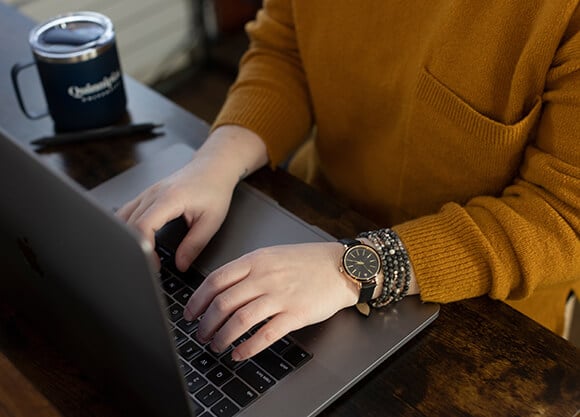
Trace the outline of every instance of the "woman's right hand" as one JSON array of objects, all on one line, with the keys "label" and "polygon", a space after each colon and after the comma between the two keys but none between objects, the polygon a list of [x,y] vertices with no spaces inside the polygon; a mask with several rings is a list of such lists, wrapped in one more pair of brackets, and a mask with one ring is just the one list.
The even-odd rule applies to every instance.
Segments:
[{"label": "woman's right hand", "polygon": [[124,205],[117,213],[123,219],[142,233],[154,248],[155,233],[171,220],[183,216],[190,229],[177,249],[175,256],[176,267],[180,270],[185,271],[219,228],[224,220],[228,210],[234,188],[240,179],[265,164],[267,160],[265,145],[257,135],[239,126],[222,126],[214,131],[203,146],[195,153],[192,160],[178,171],[150,187],[133,200]]}]

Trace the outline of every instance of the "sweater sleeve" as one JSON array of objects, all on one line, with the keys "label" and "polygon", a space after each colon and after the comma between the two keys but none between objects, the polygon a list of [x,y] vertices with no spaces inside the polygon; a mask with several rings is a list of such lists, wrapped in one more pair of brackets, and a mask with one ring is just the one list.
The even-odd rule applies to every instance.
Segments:
[{"label": "sweater sleeve", "polygon": [[424,301],[448,302],[487,294],[496,299],[520,299],[531,295],[535,290],[559,284],[566,284],[572,287],[572,280],[580,280],[580,34],[572,33],[565,36],[547,74],[542,100],[542,113],[533,137],[526,149],[515,180],[498,197],[480,196],[473,198],[463,206],[453,203],[447,204],[436,214],[419,218],[393,227],[407,247]]},{"label": "sweater sleeve", "polygon": [[259,12],[255,21],[248,23],[246,30],[250,38],[250,47],[241,60],[238,78],[230,90],[226,101],[214,123],[213,128],[226,124],[235,124],[242,125],[258,134],[266,144],[271,166],[274,167],[287,158],[304,140],[312,125],[311,107],[308,89],[295,35],[292,4],[289,0],[265,0],[263,7]]}]

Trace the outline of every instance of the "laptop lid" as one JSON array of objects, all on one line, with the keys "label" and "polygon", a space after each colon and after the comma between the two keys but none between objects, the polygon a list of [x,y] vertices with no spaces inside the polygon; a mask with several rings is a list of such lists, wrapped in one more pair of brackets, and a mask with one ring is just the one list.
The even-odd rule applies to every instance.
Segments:
[{"label": "laptop lid", "polygon": [[74,182],[44,165],[36,155],[10,140],[0,130],[0,187],[6,198],[0,206],[0,248],[3,268],[0,277],[0,294],[20,298],[12,301],[24,305],[34,304],[39,326],[53,328],[66,351],[106,389],[133,413],[150,416],[168,415],[182,417],[191,416],[189,406],[163,309],[163,301],[152,266],[150,246],[112,214],[100,207]]},{"label": "laptop lid", "polygon": [[[9,270],[24,275],[23,281],[60,315],[72,340],[76,339],[74,351],[91,373],[115,385],[115,390],[148,415],[187,416],[191,413],[165,314],[165,306],[151,262],[152,249],[141,237],[112,215],[111,208],[117,207],[151,184],[187,162],[194,150],[177,145],[96,188],[89,194],[63,175],[49,169],[32,153],[9,140],[0,140],[0,187],[10,199],[0,207],[0,248],[10,254]],[[319,412],[431,322],[437,316],[438,306],[422,303],[415,297],[408,297],[394,307],[378,311],[367,319],[350,309],[341,311],[328,321],[301,330],[292,335],[314,356],[305,365],[282,380],[239,415],[259,416],[310,416]],[[210,270],[235,257],[257,247],[274,244],[334,239],[327,234],[307,224],[278,206],[275,202],[248,186],[242,185],[237,190],[227,220],[198,261],[200,269]],[[274,227],[289,233],[271,233]]]}]

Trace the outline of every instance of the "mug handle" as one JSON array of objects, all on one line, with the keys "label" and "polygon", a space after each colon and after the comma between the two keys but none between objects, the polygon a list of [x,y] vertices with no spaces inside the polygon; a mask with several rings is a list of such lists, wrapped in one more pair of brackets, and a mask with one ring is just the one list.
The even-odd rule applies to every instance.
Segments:
[{"label": "mug handle", "polygon": [[22,111],[29,119],[36,120],[45,117],[49,115],[48,111],[41,113],[33,113],[29,112],[24,103],[23,97],[19,85],[18,78],[21,71],[25,69],[35,65],[35,62],[30,62],[25,64],[16,64],[12,66],[11,72],[11,76],[13,85],[16,95],[18,103]]}]

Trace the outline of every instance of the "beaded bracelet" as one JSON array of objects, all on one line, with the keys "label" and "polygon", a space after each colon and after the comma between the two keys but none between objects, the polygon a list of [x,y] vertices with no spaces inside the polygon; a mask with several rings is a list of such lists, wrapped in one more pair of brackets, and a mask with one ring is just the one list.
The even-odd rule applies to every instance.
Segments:
[{"label": "beaded bracelet", "polygon": [[366,238],[370,240],[379,253],[381,259],[384,278],[383,287],[381,293],[377,299],[371,301],[370,305],[375,308],[380,308],[400,300],[407,294],[409,288],[411,276],[411,267],[409,258],[405,248],[399,236],[391,229],[386,228],[374,231],[364,232],[358,235],[358,238]]}]

